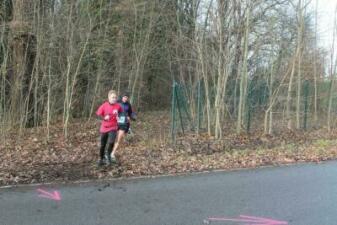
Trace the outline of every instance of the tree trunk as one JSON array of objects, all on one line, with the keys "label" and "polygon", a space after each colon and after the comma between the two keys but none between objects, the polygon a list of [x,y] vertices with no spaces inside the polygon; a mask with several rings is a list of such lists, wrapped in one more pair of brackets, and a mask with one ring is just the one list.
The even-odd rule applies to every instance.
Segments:
[{"label": "tree trunk", "polygon": [[[30,31],[30,23],[29,25],[30,18],[28,13],[33,11],[33,4],[31,1],[19,0],[13,0],[13,19],[10,23],[11,57],[11,75],[10,80],[11,84],[10,91],[10,110],[11,120],[13,125],[19,125],[22,127],[28,125],[33,126],[33,115],[30,113],[34,111],[33,98],[30,88],[32,85],[32,79],[31,79],[35,57],[35,50],[36,40],[34,35]],[[24,116],[26,114],[28,118]]]},{"label": "tree trunk", "polygon": [[241,76],[240,87],[240,92],[239,107],[238,112],[237,125],[236,132],[239,133],[241,132],[242,124],[244,120],[245,110],[246,99],[247,93],[248,73],[247,63],[248,59],[248,46],[249,36],[250,16],[250,2],[249,2],[247,7],[248,7],[247,11],[245,29],[244,49],[243,68]]}]

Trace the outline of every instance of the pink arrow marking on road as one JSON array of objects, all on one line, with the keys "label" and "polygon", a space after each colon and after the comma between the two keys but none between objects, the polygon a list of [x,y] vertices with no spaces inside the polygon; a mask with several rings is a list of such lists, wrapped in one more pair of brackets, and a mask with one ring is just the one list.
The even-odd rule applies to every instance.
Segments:
[{"label": "pink arrow marking on road", "polygon": [[242,225],[288,225],[288,222],[284,221],[279,221],[271,219],[265,218],[256,217],[250,216],[240,215],[240,217],[238,218],[225,218],[227,217],[219,218],[208,218],[209,221],[229,221],[234,222],[245,223]]},{"label": "pink arrow marking on road", "polygon": [[51,193],[41,189],[37,189],[37,192],[41,193],[39,194],[39,198],[40,197],[46,198],[57,201],[61,201],[61,196],[59,192],[57,191],[53,191],[55,192]]}]

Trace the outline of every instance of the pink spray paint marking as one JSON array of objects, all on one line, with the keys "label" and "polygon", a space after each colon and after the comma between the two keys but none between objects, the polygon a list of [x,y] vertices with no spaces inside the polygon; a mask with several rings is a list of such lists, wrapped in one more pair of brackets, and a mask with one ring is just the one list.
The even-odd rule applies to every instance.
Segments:
[{"label": "pink spray paint marking", "polygon": [[41,189],[37,189],[37,192],[41,193],[39,195],[39,197],[50,199],[56,201],[61,201],[61,196],[59,192],[57,191],[55,191],[52,193],[46,191]]},{"label": "pink spray paint marking", "polygon": [[250,216],[240,215],[240,217],[238,218],[225,218],[227,217],[219,218],[208,218],[209,221],[227,221],[236,222],[240,223],[244,225],[288,225],[288,222],[284,221],[279,221],[267,218],[265,218]]}]

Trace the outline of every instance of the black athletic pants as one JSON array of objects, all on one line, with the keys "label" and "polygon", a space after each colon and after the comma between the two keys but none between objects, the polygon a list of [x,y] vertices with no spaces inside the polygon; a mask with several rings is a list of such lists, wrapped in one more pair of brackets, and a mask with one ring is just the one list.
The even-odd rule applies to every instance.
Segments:
[{"label": "black athletic pants", "polygon": [[100,158],[103,159],[104,159],[105,152],[105,148],[108,143],[108,147],[107,152],[109,157],[112,152],[112,151],[116,137],[117,133],[116,131],[112,131],[105,133],[101,133],[101,139],[100,154]]}]

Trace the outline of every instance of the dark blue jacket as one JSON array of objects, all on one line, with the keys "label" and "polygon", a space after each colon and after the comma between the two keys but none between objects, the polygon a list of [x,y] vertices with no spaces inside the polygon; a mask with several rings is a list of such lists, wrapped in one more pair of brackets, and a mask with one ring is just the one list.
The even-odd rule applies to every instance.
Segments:
[{"label": "dark blue jacket", "polygon": [[118,102],[121,106],[123,110],[123,112],[133,120],[135,120],[134,115],[131,104],[129,102],[125,102],[125,104],[123,101],[119,100]]}]

